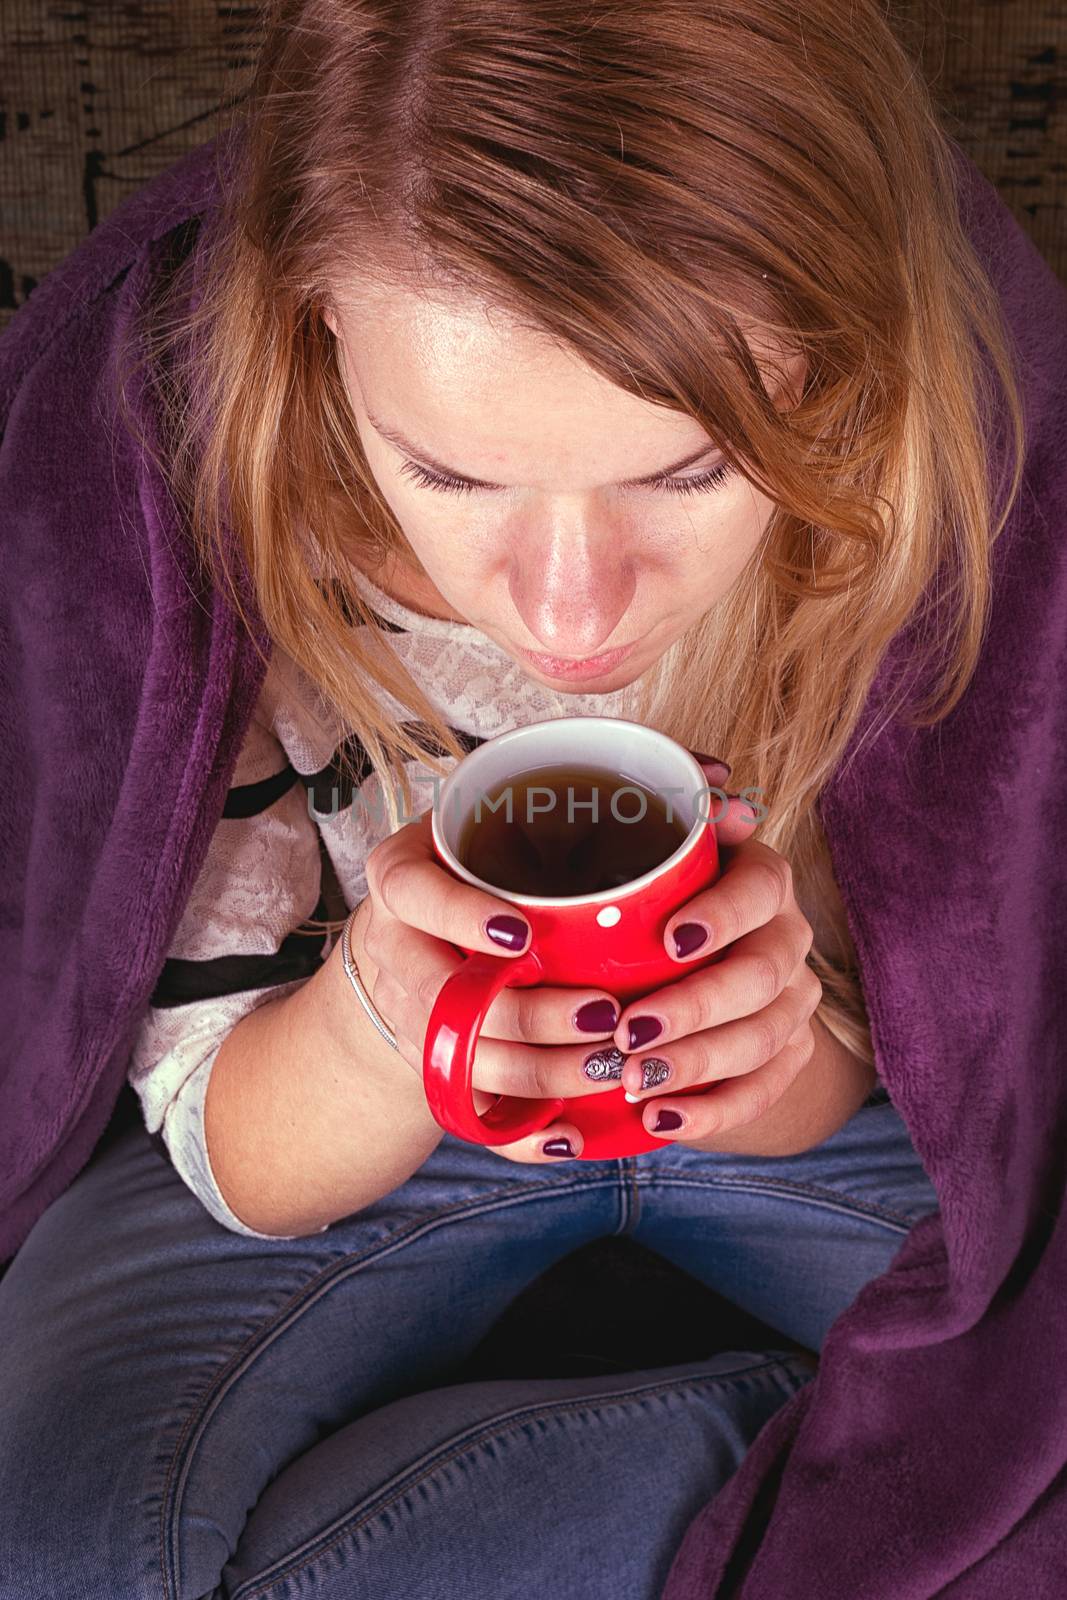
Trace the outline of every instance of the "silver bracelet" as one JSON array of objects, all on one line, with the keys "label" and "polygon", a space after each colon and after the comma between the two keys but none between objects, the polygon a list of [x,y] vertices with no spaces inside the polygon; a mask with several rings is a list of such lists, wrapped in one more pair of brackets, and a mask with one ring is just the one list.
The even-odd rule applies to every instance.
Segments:
[{"label": "silver bracelet", "polygon": [[344,969],[362,1007],[378,1031],[393,1049],[399,1050],[399,1045],[394,1033],[387,1023],[381,1018],[363,984],[351,953],[349,931],[359,908],[357,907],[348,916],[341,931],[340,945]]}]

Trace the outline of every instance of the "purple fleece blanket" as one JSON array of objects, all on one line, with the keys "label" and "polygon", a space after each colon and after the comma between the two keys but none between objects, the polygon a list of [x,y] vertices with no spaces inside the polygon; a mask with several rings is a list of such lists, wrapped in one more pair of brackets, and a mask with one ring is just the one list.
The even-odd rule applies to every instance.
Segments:
[{"label": "purple fleece blanket", "polygon": [[[902,633],[886,660],[848,759],[822,796],[821,811],[863,976],[879,1068],[937,1190],[941,1211],[914,1226],[889,1270],[865,1287],[828,1333],[818,1374],[771,1419],[726,1487],[694,1518],[672,1568],[662,1600],[1051,1600],[1067,1594],[1067,1230],[1062,1209],[1067,1149],[1067,1008],[1062,998],[1067,919],[1067,294],[984,177],[959,153],[968,228],[1000,291],[1023,363],[1029,439],[1025,489],[995,550],[993,616],[977,675],[957,711],[932,731],[881,723],[879,709],[910,644]],[[187,219],[209,212],[219,181],[215,144],[205,145],[126,201],[41,283],[0,340],[0,674],[0,727],[7,780],[0,805],[0,1049],[0,1259],[7,1259],[89,1158],[123,1087],[129,1050],[217,820],[264,669],[223,598],[205,589],[154,466],[121,429],[108,394],[113,343],[169,250],[192,244]]]}]

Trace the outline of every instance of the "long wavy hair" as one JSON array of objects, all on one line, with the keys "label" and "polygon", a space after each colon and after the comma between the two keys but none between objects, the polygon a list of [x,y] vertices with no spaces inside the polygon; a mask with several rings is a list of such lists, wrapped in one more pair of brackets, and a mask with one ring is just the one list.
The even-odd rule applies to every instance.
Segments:
[{"label": "long wavy hair", "polygon": [[[732,786],[759,788],[768,810],[760,836],[790,861],[798,899],[817,932],[809,960],[824,983],[821,1020],[856,1055],[874,1061],[858,967],[818,815],[818,794],[843,760],[890,642],[908,625],[913,667],[879,712],[933,723],[963,695],[980,653],[990,600],[991,552],[1023,479],[1024,422],[1014,350],[995,294],[961,223],[953,145],[902,35],[874,0],[737,0],[730,7],[694,0],[273,0],[249,94],[223,116],[227,164],[221,201],[151,298],[131,340],[130,360],[150,370],[163,468],[206,570],[248,620],[234,575],[242,562],[264,625],[362,741],[383,786],[392,830],[413,803],[403,763],[418,759],[442,775],[465,752],[402,665],[351,577],[351,564],[416,558],[368,468],[324,312],[342,275],[472,294],[553,337],[625,392],[696,418],[731,463],[775,502],[761,545],[731,590],[645,674],[638,717],[692,748],[714,751],[732,764]],[[804,389],[786,410],[772,403],[747,339],[755,329],[773,347],[806,357]],[[1011,467],[993,483],[992,421],[1012,436]],[[412,710],[429,740],[389,716],[381,690]],[[936,591],[937,626],[923,624]]]}]

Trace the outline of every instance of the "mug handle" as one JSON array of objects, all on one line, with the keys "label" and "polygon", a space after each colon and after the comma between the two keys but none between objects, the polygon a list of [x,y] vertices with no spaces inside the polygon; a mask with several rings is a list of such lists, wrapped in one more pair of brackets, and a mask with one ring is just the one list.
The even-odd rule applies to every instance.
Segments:
[{"label": "mug handle", "polygon": [[424,1042],[423,1067],[425,1095],[433,1117],[443,1129],[471,1142],[502,1146],[547,1127],[567,1104],[565,1099],[530,1099],[500,1095],[482,1115],[475,1111],[472,1082],[475,1051],[482,1023],[494,998],[507,984],[531,985],[541,981],[543,971],[532,949],[515,961],[481,952],[466,955],[465,963],[446,979],[431,1010]]}]

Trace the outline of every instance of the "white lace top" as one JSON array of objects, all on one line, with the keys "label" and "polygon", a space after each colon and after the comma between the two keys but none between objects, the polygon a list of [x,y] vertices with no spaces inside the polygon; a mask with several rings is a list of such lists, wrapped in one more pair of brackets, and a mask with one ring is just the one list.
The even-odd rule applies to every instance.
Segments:
[{"label": "white lace top", "polygon": [[[205,1143],[203,1109],[211,1068],[224,1037],[247,1012],[307,981],[330,953],[326,935],[297,933],[307,918],[342,915],[366,895],[365,858],[389,827],[378,777],[368,769],[354,806],[338,784],[335,753],[347,733],[294,659],[275,647],[234,771],[230,791],[133,1049],[127,1076],[141,1102],[146,1128],[212,1216],[231,1231],[263,1238],[230,1210],[215,1181]],[[431,701],[468,746],[530,722],[561,715],[633,715],[638,682],[608,694],[558,694],[530,679],[504,649],[470,624],[426,617],[388,596],[360,571],[355,580],[389,630],[388,641]],[[432,770],[420,762],[408,762],[414,814],[427,810],[433,801]],[[345,906],[328,905],[323,886],[335,878]],[[386,695],[386,705],[404,721],[413,714]],[[452,770],[454,758],[443,758],[444,771]]]}]

